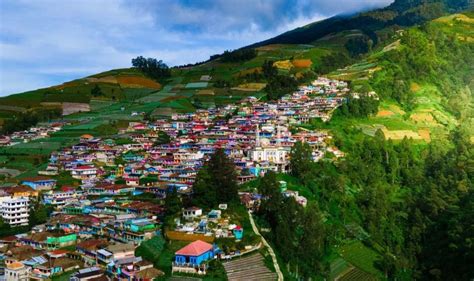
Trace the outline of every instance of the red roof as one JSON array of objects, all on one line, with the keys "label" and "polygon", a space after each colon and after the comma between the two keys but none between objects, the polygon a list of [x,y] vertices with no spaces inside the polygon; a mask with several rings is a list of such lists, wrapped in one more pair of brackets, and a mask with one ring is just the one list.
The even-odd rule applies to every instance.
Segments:
[{"label": "red roof", "polygon": [[193,256],[199,256],[206,252],[210,250],[214,247],[210,244],[200,240],[198,240],[193,242],[179,250],[175,253],[176,255]]},{"label": "red roof", "polygon": [[60,189],[60,190],[65,192],[70,191],[74,191],[75,189],[74,187],[70,186],[62,186]]},{"label": "red roof", "polygon": [[71,251],[60,249],[56,249],[58,250],[54,250],[49,253],[52,255],[64,255],[70,252]]},{"label": "red roof", "polygon": [[95,167],[91,166],[78,166],[74,169],[79,170],[84,170],[95,169]]},{"label": "red roof", "polygon": [[7,242],[11,242],[16,241],[19,239],[16,236],[12,235],[13,236],[9,236],[1,238],[0,239],[1,240]]}]

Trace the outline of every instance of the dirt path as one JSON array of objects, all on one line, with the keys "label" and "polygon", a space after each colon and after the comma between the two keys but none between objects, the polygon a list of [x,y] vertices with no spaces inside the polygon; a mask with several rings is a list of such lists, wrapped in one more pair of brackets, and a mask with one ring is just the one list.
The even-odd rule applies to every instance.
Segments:
[{"label": "dirt path", "polygon": [[261,237],[263,244],[267,247],[273,262],[276,272],[278,276],[278,281],[282,281],[284,280],[283,275],[278,264],[276,256],[274,251],[272,248],[265,239],[260,233],[255,223],[252,215],[250,211],[248,212],[250,221],[252,226],[252,228],[255,233],[256,234]]}]

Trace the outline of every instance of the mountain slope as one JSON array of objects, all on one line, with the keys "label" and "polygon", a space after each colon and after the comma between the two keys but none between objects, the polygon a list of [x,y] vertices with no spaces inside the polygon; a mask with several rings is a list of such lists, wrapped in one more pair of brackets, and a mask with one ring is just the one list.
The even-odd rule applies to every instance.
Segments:
[{"label": "mountain slope", "polygon": [[[469,6],[467,0],[454,1],[450,0],[398,0],[386,8],[350,16],[338,16],[294,30],[255,45],[255,57],[240,61],[224,61],[220,57],[201,64],[172,69],[172,78],[157,83],[135,68],[117,69],[94,75],[55,86],[0,98],[0,127],[4,119],[10,119],[23,112],[32,112],[38,109],[53,109],[64,107],[63,102],[88,103],[92,110],[109,102],[119,109],[122,104],[133,112],[141,112],[158,115],[168,115],[174,112],[192,111],[198,108],[206,108],[239,101],[242,97],[251,96],[266,97],[265,87],[269,81],[262,72],[262,67],[266,61],[273,61],[281,76],[298,78],[301,83],[305,83],[317,74],[326,74],[332,70],[354,64],[354,66],[331,73],[335,78],[352,81],[354,87],[368,88],[363,83],[368,77],[357,69],[373,72],[383,65],[374,61],[378,55],[398,46],[399,33],[402,29],[399,25],[411,25],[417,23],[425,23],[429,19],[441,14],[464,9]],[[371,38],[380,44],[371,44],[367,41],[362,42],[362,51],[357,41],[354,46],[349,46],[351,39],[360,37]],[[406,93],[403,99],[399,98],[394,102],[403,107],[407,104]],[[455,29],[445,25],[436,28],[443,29]],[[463,34],[468,42],[472,36]],[[393,79],[381,77],[381,81]],[[467,31],[472,30],[468,27],[462,27]],[[314,44],[299,44],[308,42]],[[385,67],[398,67],[394,65]]]},{"label": "mountain slope", "polygon": [[[407,136],[427,141],[434,140],[446,140],[447,133],[459,126],[466,130],[466,134],[474,136],[472,128],[473,107],[472,94],[474,90],[474,15],[468,13],[454,14],[436,19],[421,27],[413,27],[397,33],[388,45],[376,49],[355,64],[331,72],[328,77],[350,81],[353,89],[357,91],[375,91],[381,99],[378,114],[364,118],[349,118],[352,116],[337,116],[332,121],[332,127],[344,135],[351,130],[360,130],[365,134],[374,135],[377,129],[382,129],[386,137],[396,140],[400,140]],[[342,137],[349,141],[350,137]]]},{"label": "mountain slope", "polygon": [[469,0],[397,0],[388,7],[351,16],[337,16],[292,30],[270,39],[255,44],[248,47],[255,47],[273,44],[306,44],[311,43],[328,35],[334,33],[351,30],[358,29],[371,38],[376,43],[379,41],[376,32],[391,26],[410,26],[424,22],[441,16],[445,14],[463,10],[469,7]]}]

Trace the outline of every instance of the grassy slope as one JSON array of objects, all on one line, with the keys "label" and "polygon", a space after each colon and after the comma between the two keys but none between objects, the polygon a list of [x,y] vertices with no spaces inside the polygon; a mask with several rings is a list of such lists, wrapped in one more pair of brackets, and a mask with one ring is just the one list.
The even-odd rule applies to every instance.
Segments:
[{"label": "grassy slope", "polygon": [[[410,131],[421,136],[419,142],[428,142],[432,139],[442,139],[447,136],[447,132],[455,127],[459,123],[450,111],[446,108],[447,100],[445,97],[435,85],[424,82],[418,82],[415,76],[414,81],[411,85],[411,93],[414,98],[414,108],[409,112],[404,111],[398,103],[392,100],[383,99],[380,104],[379,113],[375,116],[367,118],[357,119],[347,119],[335,118],[329,126],[323,126],[323,127],[335,129],[342,136],[346,135],[351,128],[355,130],[360,129],[364,134],[373,135],[377,129],[385,127],[390,133],[396,133],[400,132],[399,136],[403,136],[403,131]],[[383,70],[379,65],[381,54],[387,51],[396,49],[402,47],[399,41],[396,37],[392,43],[383,48],[381,47],[369,56],[360,62],[342,69],[330,73],[328,77],[350,81],[355,89],[360,85],[368,81],[374,72]],[[474,38],[474,19],[462,14],[456,14],[438,19],[430,23],[441,31],[447,34],[454,34],[461,38]],[[464,43],[470,43],[469,39],[465,39]],[[426,136],[429,131],[429,138]],[[378,94],[383,96],[383,92]]]}]

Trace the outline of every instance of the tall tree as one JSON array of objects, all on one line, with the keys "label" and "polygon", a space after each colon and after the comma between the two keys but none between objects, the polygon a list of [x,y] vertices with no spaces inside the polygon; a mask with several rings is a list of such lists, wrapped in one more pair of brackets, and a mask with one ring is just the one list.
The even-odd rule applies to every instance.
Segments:
[{"label": "tall tree", "polygon": [[217,203],[217,191],[213,180],[207,164],[200,169],[198,173],[195,181],[193,185],[193,204],[200,206],[210,208],[214,207]]},{"label": "tall tree", "polygon": [[238,191],[237,176],[235,170],[235,165],[232,159],[231,159],[225,154],[224,149],[220,148],[215,151],[215,152],[211,157],[208,164],[211,172],[213,181],[217,189],[217,198],[219,201],[219,203],[227,203],[234,202],[238,201]]},{"label": "tall tree", "polygon": [[258,187],[258,191],[263,197],[259,210],[259,214],[266,218],[270,225],[276,224],[278,219],[278,213],[282,205],[283,198],[282,194],[280,190],[280,185],[276,177],[276,174],[272,171],[268,171],[260,181]]},{"label": "tall tree", "polygon": [[171,138],[167,133],[163,131],[159,131],[158,133],[158,137],[154,145],[158,145],[167,144],[171,142]]},{"label": "tall tree", "polygon": [[225,154],[224,150],[219,148],[215,152],[210,159],[199,171],[193,186],[193,193],[194,202],[205,207],[212,208],[221,203],[232,203],[238,201],[238,193],[237,176],[235,172],[235,165],[231,159]]},{"label": "tall tree", "polygon": [[154,58],[144,58],[143,56],[139,56],[132,59],[132,66],[139,69],[148,76],[156,80],[161,80],[159,79],[167,78],[171,76],[171,71],[167,65],[161,60],[158,60]]},{"label": "tall tree", "polygon": [[270,79],[274,77],[278,74],[278,70],[277,69],[274,65],[274,63],[272,60],[264,61],[264,62],[262,66],[262,71],[265,78]]},{"label": "tall tree", "polygon": [[321,260],[325,253],[326,239],[326,231],[322,215],[316,203],[311,202],[305,209],[302,218],[302,231],[303,233],[300,244],[300,253],[301,259],[305,261],[301,267],[301,272],[309,278],[315,270],[321,271],[323,266]]},{"label": "tall tree", "polygon": [[309,175],[311,170],[312,160],[312,150],[309,144],[299,141],[294,144],[291,150],[290,157],[290,165],[291,173],[293,176],[301,178],[304,181]]}]

